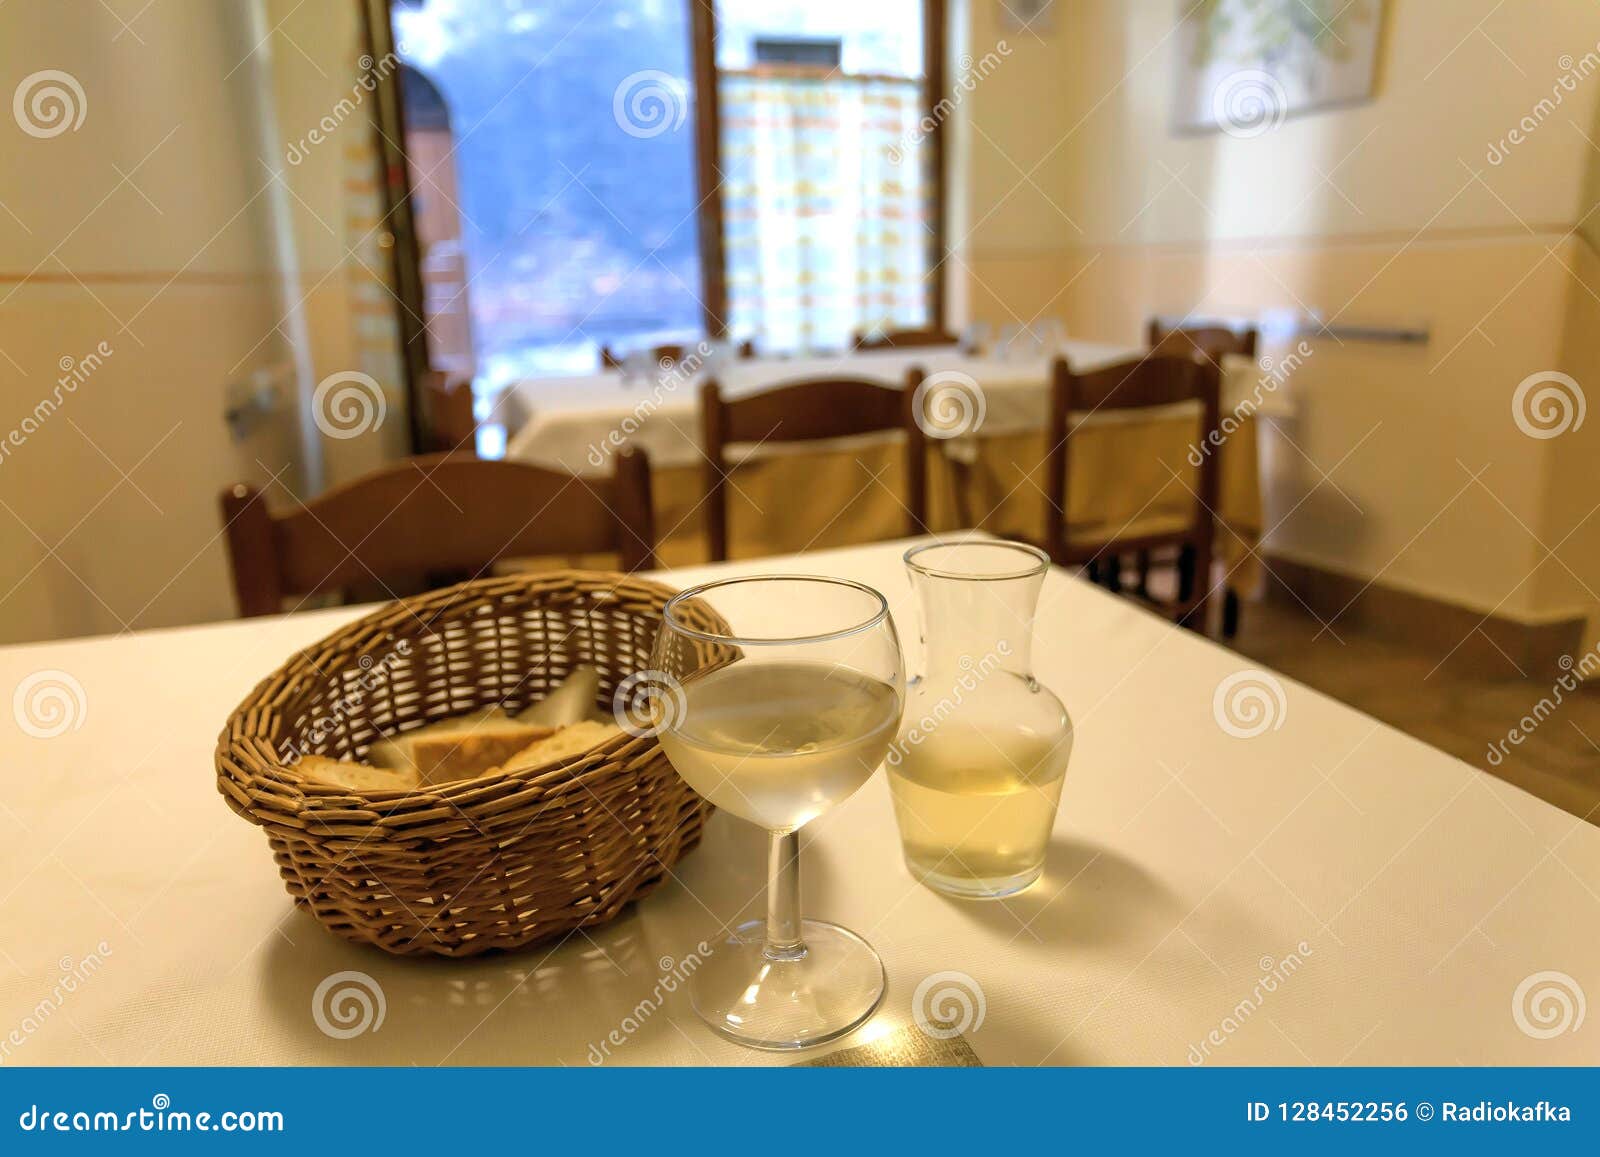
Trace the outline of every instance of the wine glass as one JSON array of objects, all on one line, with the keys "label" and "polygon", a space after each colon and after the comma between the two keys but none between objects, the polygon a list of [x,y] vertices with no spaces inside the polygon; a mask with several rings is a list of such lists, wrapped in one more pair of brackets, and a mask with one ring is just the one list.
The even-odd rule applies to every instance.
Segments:
[{"label": "wine glass", "polygon": [[1001,329],[998,345],[998,352],[1001,360],[1010,362],[1027,361],[1042,355],[1043,349],[1039,336],[1030,326],[1022,324],[1008,324]]},{"label": "wine glass", "polygon": [[625,385],[630,385],[636,382],[649,382],[657,368],[653,353],[648,349],[632,350],[623,357],[621,365],[622,376]]},{"label": "wine glass", "polygon": [[987,321],[971,321],[964,327],[960,336],[960,350],[966,357],[982,357],[988,350],[992,333],[992,326]]},{"label": "wine glass", "polygon": [[1044,355],[1048,357],[1054,357],[1063,350],[1067,340],[1067,332],[1064,324],[1058,317],[1043,320],[1037,327],[1038,342]]},{"label": "wine glass", "polygon": [[904,674],[898,638],[883,595],[860,582],[817,576],[760,576],[727,579],[689,589],[667,602],[654,650],[655,719],[660,745],[683,780],[716,806],[769,831],[767,918],[742,925],[696,970],[689,986],[695,1010],[716,1032],[747,1046],[776,1050],[808,1047],[843,1036],[870,1018],[882,998],[885,980],[881,959],[860,936],[835,924],[800,918],[799,828],[855,793],[879,767],[896,735],[904,701]]}]

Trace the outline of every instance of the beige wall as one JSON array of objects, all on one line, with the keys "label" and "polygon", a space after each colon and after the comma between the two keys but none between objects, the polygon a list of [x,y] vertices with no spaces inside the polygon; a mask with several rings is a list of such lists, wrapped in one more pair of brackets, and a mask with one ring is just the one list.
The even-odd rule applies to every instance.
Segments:
[{"label": "beige wall", "polygon": [[[274,435],[236,449],[222,430],[222,383],[286,365],[286,347],[273,335],[277,300],[269,199],[247,146],[256,138],[250,64],[223,80],[252,44],[241,8],[189,3],[153,8],[127,32],[98,3],[19,0],[0,8],[0,86],[6,95],[0,156],[6,212],[0,216],[0,424],[13,431],[56,389],[63,358],[83,359],[103,341],[113,352],[0,466],[0,556],[6,560],[0,603],[0,638],[8,641],[188,621],[231,614],[222,555],[217,547],[216,479],[260,476],[255,457],[284,462],[292,443]],[[41,69],[65,70],[81,83],[85,116],[77,130],[41,140],[23,133],[11,115],[10,96],[24,78]]]},{"label": "beige wall", "polygon": [[[1600,586],[1600,462],[1600,413],[1589,414],[1582,426],[1552,440],[1545,485],[1545,504],[1540,523],[1544,545],[1555,553],[1540,552],[1545,559],[1538,573],[1541,597],[1555,604],[1592,600]],[[1585,388],[1587,404],[1600,404],[1600,147],[1590,147],[1585,155],[1587,174],[1578,208],[1579,232],[1584,240],[1571,263],[1575,282],[1569,295],[1560,368]],[[1589,645],[1600,645],[1600,616],[1591,614]],[[1600,109],[1599,105],[1586,136],[1600,143]]]},{"label": "beige wall", "polygon": [[[1529,439],[1511,422],[1510,395],[1527,374],[1585,363],[1592,302],[1571,271],[1593,262],[1592,242],[1575,232],[1594,153],[1585,137],[1600,96],[1600,73],[1587,78],[1497,166],[1486,155],[1556,84],[1564,54],[1580,59],[1600,42],[1600,9],[1584,0],[1496,8],[1492,0],[1391,0],[1382,41],[1377,99],[1361,106],[1292,118],[1260,137],[1174,136],[1168,128],[1176,5],[1168,0],[1085,0],[1058,6],[1057,30],[1041,39],[997,26],[998,6],[975,0],[963,10],[966,53],[979,58],[1003,37],[1011,54],[965,98],[955,126],[953,298],[973,316],[1001,323],[1057,315],[1082,336],[1136,342],[1150,313],[1248,314],[1295,306],[1350,324],[1426,324],[1433,340],[1423,349],[1321,339],[1288,387],[1296,413],[1263,439],[1271,549],[1294,558],[1530,622],[1592,614],[1597,600],[1580,584],[1556,580],[1539,541],[1554,546],[1573,517],[1573,489],[1595,490],[1592,461],[1570,441]],[[1559,553],[1576,572],[1600,575],[1600,546],[1579,533]]]},{"label": "beige wall", "polygon": [[[1600,591],[1600,459],[1600,412],[1590,412],[1582,426],[1551,440],[1544,478],[1543,504],[1537,525],[1543,545],[1538,554],[1541,561],[1536,574],[1538,598],[1552,606],[1594,604],[1596,591]],[[1578,247],[1572,264],[1577,272],[1574,289],[1569,295],[1560,369],[1577,381],[1592,411],[1600,404],[1600,256],[1587,244]],[[1600,623],[1591,612],[1589,645],[1600,645]],[[1600,201],[1591,201],[1589,208],[1600,206]]]},{"label": "beige wall", "polygon": [[[288,169],[274,124],[320,117],[349,86],[358,53],[353,4],[315,4],[285,21],[293,3],[171,0],[144,8],[117,4],[130,29],[97,0],[8,0],[0,9],[0,335],[0,436],[18,428],[58,392],[62,358],[80,361],[105,342],[113,352],[0,462],[0,643],[225,618],[234,614],[217,509],[218,491],[229,480],[265,481],[272,473],[301,496],[317,483],[321,457],[301,439],[299,408],[320,376],[361,366],[346,268],[342,149],[354,149],[370,182],[370,144],[358,122],[296,169]],[[44,140],[24,133],[11,116],[11,95],[24,78],[45,68],[68,72],[82,85],[85,114],[79,127]],[[259,372],[277,377],[287,408],[277,422],[240,444],[231,442],[222,419],[224,385]],[[326,473],[333,478],[374,460],[405,436],[404,398],[395,396],[385,431],[330,447]],[[271,168],[286,172],[291,192],[270,179]],[[291,29],[310,60],[284,38]]]}]

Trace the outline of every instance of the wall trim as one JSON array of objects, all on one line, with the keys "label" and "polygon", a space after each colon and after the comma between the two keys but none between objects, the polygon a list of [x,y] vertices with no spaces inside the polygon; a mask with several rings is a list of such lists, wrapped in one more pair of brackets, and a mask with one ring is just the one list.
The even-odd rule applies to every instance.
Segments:
[{"label": "wall trim", "polygon": [[1228,236],[1194,239],[1103,240],[1075,239],[1056,244],[1034,246],[973,244],[970,240],[961,250],[970,260],[1034,260],[1092,251],[1153,251],[1165,254],[1194,255],[1337,249],[1421,249],[1470,246],[1513,245],[1537,246],[1551,241],[1589,244],[1576,225],[1543,224],[1527,227],[1491,227],[1428,230],[1410,233],[1399,230],[1336,234],[1307,234],[1272,236]]},{"label": "wall trim", "polygon": [[1379,582],[1370,583],[1350,575],[1269,552],[1265,598],[1302,611],[1308,608],[1338,631],[1342,625],[1384,639],[1436,651],[1454,673],[1480,677],[1553,678],[1565,672],[1562,658],[1575,659],[1581,650],[1588,620],[1581,614],[1551,622],[1529,623],[1481,611]]}]

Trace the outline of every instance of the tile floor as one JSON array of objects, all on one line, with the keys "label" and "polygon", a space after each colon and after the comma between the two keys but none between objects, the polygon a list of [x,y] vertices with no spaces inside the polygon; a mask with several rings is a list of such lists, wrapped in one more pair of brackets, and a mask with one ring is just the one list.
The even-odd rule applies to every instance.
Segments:
[{"label": "tile floor", "polygon": [[1489,745],[1502,739],[1542,698],[1551,696],[1551,684],[1532,679],[1470,676],[1446,667],[1434,672],[1439,655],[1338,627],[1339,639],[1325,632],[1318,638],[1319,624],[1306,612],[1269,602],[1244,604],[1240,631],[1231,644],[1238,652],[1363,711],[1474,766],[1494,774],[1571,813],[1600,825],[1600,687],[1569,695],[1519,746],[1507,746],[1505,759],[1496,767],[1488,762]]}]

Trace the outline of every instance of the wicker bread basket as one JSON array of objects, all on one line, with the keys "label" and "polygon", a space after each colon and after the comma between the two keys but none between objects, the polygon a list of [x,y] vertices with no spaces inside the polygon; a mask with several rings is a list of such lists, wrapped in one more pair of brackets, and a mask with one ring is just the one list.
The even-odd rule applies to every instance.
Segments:
[{"label": "wicker bread basket", "polygon": [[[219,789],[234,812],[263,827],[289,894],[334,934],[395,953],[458,956],[522,947],[608,920],[661,882],[674,863],[697,843],[710,808],[674,772],[653,738],[621,733],[575,759],[420,790],[359,793],[304,778],[292,767],[299,754],[360,758],[376,739],[497,703],[513,711],[541,698],[580,663],[598,667],[604,705],[627,675],[648,668],[663,605],[674,592],[655,582],[613,573],[571,571],[474,581],[388,605],[290,658],[235,710],[220,738],[216,756]],[[709,608],[689,606],[685,618],[711,632],[727,629]]]}]

